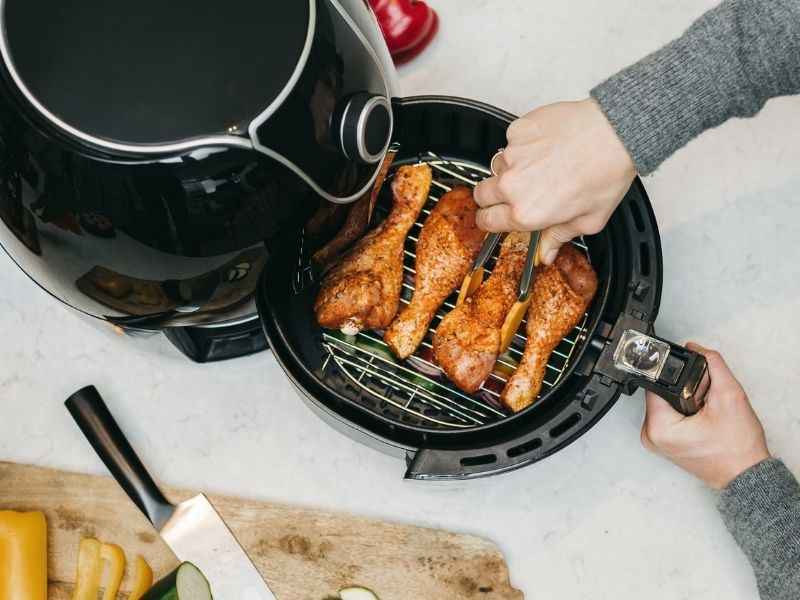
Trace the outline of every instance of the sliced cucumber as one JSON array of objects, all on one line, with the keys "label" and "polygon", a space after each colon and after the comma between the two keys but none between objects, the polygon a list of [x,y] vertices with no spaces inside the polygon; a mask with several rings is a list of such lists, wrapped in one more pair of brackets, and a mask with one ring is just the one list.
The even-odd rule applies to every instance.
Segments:
[{"label": "sliced cucumber", "polygon": [[416,375],[408,374],[408,377],[411,382],[421,388],[431,392],[438,392],[438,387],[436,383],[421,375]]},{"label": "sliced cucumber", "polygon": [[348,587],[339,591],[340,600],[380,600],[372,591],[362,587]]},{"label": "sliced cucumber", "polygon": [[348,335],[339,330],[332,330],[327,333],[331,336],[351,344],[355,344],[357,340],[357,335]]},{"label": "sliced cucumber", "polygon": [[177,576],[176,580],[179,599],[194,600],[212,600],[212,595],[209,584],[203,574],[195,566],[190,563],[184,563],[177,571]]},{"label": "sliced cucumber", "polygon": [[359,338],[357,344],[360,348],[381,358],[390,363],[396,364],[397,360],[391,352],[386,346],[381,344],[381,343],[368,338]]},{"label": "sliced cucumber", "polygon": [[344,335],[340,330],[326,332],[328,333],[326,334],[345,343],[334,343],[337,349],[338,349],[345,354],[350,355],[354,355],[358,353],[355,347],[357,343],[357,336]]},{"label": "sliced cucumber", "polygon": [[184,562],[177,569],[154,585],[142,598],[142,600],[214,600],[208,582],[199,569],[192,564]]}]

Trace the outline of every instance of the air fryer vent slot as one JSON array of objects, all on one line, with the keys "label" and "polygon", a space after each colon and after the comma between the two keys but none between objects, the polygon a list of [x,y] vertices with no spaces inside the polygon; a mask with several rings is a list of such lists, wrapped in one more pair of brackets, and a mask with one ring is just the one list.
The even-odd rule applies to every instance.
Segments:
[{"label": "air fryer vent slot", "polygon": [[465,457],[460,460],[461,466],[468,467],[477,466],[491,464],[497,462],[497,457],[493,454],[484,454],[486,455],[473,456]]},{"label": "air fryer vent slot", "polygon": [[543,441],[539,438],[535,438],[522,444],[510,448],[507,452],[508,457],[512,458],[529,453],[541,447]]},{"label": "air fryer vent slot", "polygon": [[[443,305],[432,322],[428,334],[415,354],[404,362],[393,357],[379,332],[365,331],[349,338],[338,332],[322,332],[322,343],[327,354],[322,371],[324,376],[337,377],[342,375],[357,392],[361,405],[385,417],[400,423],[439,429],[468,429],[496,422],[511,415],[499,402],[500,393],[522,355],[526,344],[524,320],[507,353],[500,357],[494,371],[476,394],[465,394],[446,379],[432,358],[432,335],[444,315],[454,308],[458,294],[453,294]],[[411,230],[406,241],[402,303],[408,303],[414,290],[416,244],[424,221],[440,197],[455,185],[473,185],[490,174],[487,170],[470,163],[445,160],[432,153],[418,159],[428,163],[434,169],[434,179],[429,201],[423,209],[420,220]],[[589,317],[585,315],[581,323],[561,343],[551,357],[547,369],[542,396],[554,388],[570,365],[576,350],[583,342]],[[385,217],[390,185],[384,185],[383,200],[376,208],[377,218]],[[574,244],[588,254],[587,246],[579,239]],[[490,271],[496,261],[496,256],[489,260],[487,267]]]},{"label": "air fryer vent slot", "polygon": [[649,277],[651,272],[650,255],[650,249],[647,243],[642,242],[639,247],[640,267],[641,275],[645,277]]},{"label": "air fryer vent slot", "polygon": [[550,436],[553,438],[557,438],[561,436],[581,421],[581,417],[580,413],[574,413],[550,430]]},{"label": "air fryer vent slot", "polygon": [[646,232],[644,219],[639,206],[634,203],[628,204],[631,215],[633,219],[635,228],[638,232],[642,233]]}]

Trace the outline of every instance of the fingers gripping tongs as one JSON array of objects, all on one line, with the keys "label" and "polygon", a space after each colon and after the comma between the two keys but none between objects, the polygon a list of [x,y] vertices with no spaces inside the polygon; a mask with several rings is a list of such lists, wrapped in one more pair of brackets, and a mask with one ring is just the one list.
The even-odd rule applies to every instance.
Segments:
[{"label": "fingers gripping tongs", "polygon": [[[501,337],[500,354],[504,353],[508,348],[522,321],[530,303],[531,295],[535,273],[535,269],[539,264],[539,246],[541,231],[531,232],[528,250],[519,287],[517,300],[509,312],[501,330]],[[488,233],[470,271],[464,279],[458,296],[457,305],[462,303],[478,289],[482,284],[485,272],[484,266],[493,253],[501,238],[502,233]],[[494,176],[499,175],[495,163],[503,154],[502,148],[494,156],[491,161],[491,171]]]},{"label": "fingers gripping tongs", "polygon": [[[457,301],[457,305],[463,303],[465,299],[474,293],[482,284],[485,272],[483,267],[494,251],[501,238],[502,233],[488,233],[474,262],[471,270],[465,278],[462,284]],[[502,156],[503,150],[501,149],[491,158],[490,169],[493,177],[498,176],[498,171],[496,165],[496,161]]]}]

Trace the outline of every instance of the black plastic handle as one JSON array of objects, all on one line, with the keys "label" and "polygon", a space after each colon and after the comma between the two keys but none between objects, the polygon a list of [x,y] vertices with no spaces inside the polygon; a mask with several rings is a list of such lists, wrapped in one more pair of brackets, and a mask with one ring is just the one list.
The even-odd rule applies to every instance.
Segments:
[{"label": "black plastic handle", "polygon": [[652,391],[666,400],[679,412],[687,416],[695,414],[705,405],[705,397],[710,386],[710,378],[705,357],[684,347],[654,335],[651,324],[632,315],[624,314],[619,317],[609,337],[602,336],[597,342],[604,348],[593,369],[599,374],[621,385],[625,394],[632,394],[638,386]]},{"label": "black plastic handle", "polygon": [[114,419],[96,388],[92,386],[88,386],[75,393],[66,400],[65,405],[92,446],[119,484],[156,529],[160,530],[174,511],[174,507],[163,495],[130,445]]},{"label": "black plastic handle", "polygon": [[670,344],[670,352],[666,363],[657,381],[645,378],[638,378],[637,382],[640,386],[652,391],[669,402],[671,406],[680,413],[689,416],[697,413],[705,405],[705,397],[710,386],[710,378],[705,357],[680,345],[675,344],[661,338],[655,338]]}]

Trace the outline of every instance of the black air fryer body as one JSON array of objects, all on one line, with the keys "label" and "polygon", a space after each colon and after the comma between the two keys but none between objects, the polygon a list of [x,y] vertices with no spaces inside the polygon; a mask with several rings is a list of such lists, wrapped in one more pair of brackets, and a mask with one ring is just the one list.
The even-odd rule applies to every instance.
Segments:
[{"label": "black air fryer body", "polygon": [[288,3],[235,0],[220,12],[218,3],[181,0],[165,3],[152,0],[112,5],[96,0],[76,4],[31,0],[3,0],[0,81],[0,218],[4,222],[0,242],[16,263],[40,286],[70,306],[131,331],[164,331],[177,346],[196,360],[214,360],[265,348],[253,300],[256,284],[277,234],[302,222],[323,202],[351,202],[371,186],[393,127],[388,99],[393,95],[393,66],[363,0],[302,0]]},{"label": "black air fryer body", "polygon": [[[575,242],[593,263],[602,285],[585,318],[554,352],[541,398],[516,416],[497,403],[498,389],[516,359],[500,357],[499,370],[477,396],[465,395],[443,379],[424,352],[400,363],[387,354],[379,332],[363,332],[353,339],[317,328],[312,309],[320,278],[308,254],[327,240],[310,234],[309,222],[335,204],[349,204],[380,189],[373,225],[387,212],[390,192],[382,178],[402,164],[428,161],[435,173],[428,210],[452,185],[473,184],[487,175],[490,157],[504,145],[510,114],[473,101],[442,97],[397,98],[390,58],[365,0],[230,0],[222,13],[215,1],[181,0],[108,4],[99,0],[57,4],[44,0],[0,0],[0,243],[16,263],[43,289],[77,310],[129,332],[163,332],[186,354],[198,361],[221,359],[270,348],[313,410],[352,437],[407,458],[410,479],[466,478],[503,472],[543,459],[577,438],[601,418],[619,397],[641,385],[655,389],[685,413],[697,408],[696,392],[705,381],[702,359],[651,335],[661,293],[662,263],[656,222],[640,180],[636,181],[602,233]],[[421,221],[406,242],[405,301],[413,285],[414,245]],[[509,352],[522,354],[525,339],[518,334]]]}]

